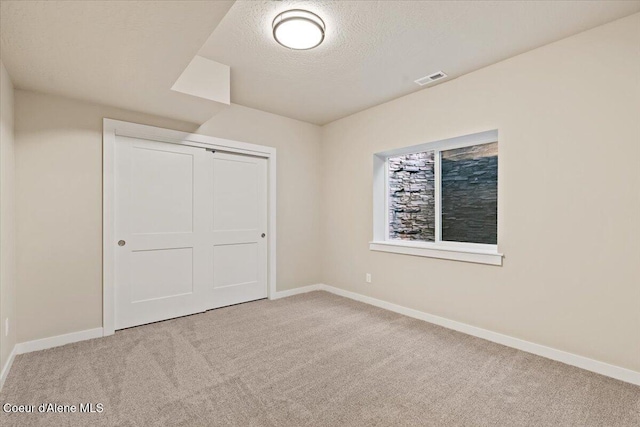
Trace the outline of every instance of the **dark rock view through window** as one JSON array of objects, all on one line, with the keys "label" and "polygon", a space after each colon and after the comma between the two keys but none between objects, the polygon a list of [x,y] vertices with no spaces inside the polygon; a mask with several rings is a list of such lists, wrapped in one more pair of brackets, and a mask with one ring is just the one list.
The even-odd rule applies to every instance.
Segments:
[{"label": "dark rock view through window", "polygon": [[451,150],[441,151],[442,159],[441,163],[442,171],[441,183],[442,211],[442,241],[452,241],[491,244],[497,244],[497,196],[498,174],[498,142]]},{"label": "dark rock view through window", "polygon": [[435,195],[434,162],[434,151],[429,151],[388,158],[389,176],[388,174],[389,192],[389,239],[395,239],[425,241],[435,241],[435,209],[434,205]]},{"label": "dark rock view through window", "polygon": [[[497,244],[497,208],[498,142],[448,150],[439,152],[429,151],[397,156],[388,158],[388,204],[389,238],[401,240],[435,242],[436,231],[435,210],[435,174],[440,172],[441,186],[441,241],[493,244]],[[441,171],[435,171],[435,155],[441,155]]]}]

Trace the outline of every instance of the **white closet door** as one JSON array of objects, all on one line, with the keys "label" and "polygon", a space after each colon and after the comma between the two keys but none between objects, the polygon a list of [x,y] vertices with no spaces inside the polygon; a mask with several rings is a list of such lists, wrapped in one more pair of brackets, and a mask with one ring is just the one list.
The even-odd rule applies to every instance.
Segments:
[{"label": "white closet door", "polygon": [[267,160],[263,158],[207,151],[203,148],[118,136],[115,148],[115,228],[117,243],[115,258],[115,330],[191,314],[209,309],[265,298],[267,294],[267,178]]},{"label": "white closet door", "polygon": [[115,235],[118,240],[115,257],[115,328],[119,329],[190,314],[206,309],[203,298],[206,293],[206,284],[212,280],[212,272],[210,268],[207,213],[210,209],[212,189],[210,165],[210,153],[201,148],[117,136],[115,149],[116,173]]},{"label": "white closet door", "polygon": [[267,206],[267,160],[263,158],[216,152],[212,156],[213,211],[212,216],[212,268],[213,279],[209,292],[207,308],[215,308],[263,298],[267,297]]}]

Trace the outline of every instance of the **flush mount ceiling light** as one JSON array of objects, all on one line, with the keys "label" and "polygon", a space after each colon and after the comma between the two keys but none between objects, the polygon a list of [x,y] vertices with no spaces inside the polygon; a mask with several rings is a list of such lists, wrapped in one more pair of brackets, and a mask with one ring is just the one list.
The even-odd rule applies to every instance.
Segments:
[{"label": "flush mount ceiling light", "polygon": [[276,16],[272,25],[274,38],[281,45],[294,50],[305,50],[314,48],[321,44],[324,38],[325,30],[325,25],[323,21],[320,17],[309,11],[295,9],[283,12]]}]

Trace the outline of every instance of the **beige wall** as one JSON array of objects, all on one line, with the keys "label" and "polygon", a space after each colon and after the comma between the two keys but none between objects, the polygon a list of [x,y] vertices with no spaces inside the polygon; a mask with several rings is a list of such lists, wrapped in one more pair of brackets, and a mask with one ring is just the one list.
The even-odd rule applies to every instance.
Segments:
[{"label": "beige wall", "polygon": [[[370,109],[323,127],[323,281],[327,284],[630,369],[640,372],[640,113],[640,13],[513,58],[440,85]],[[506,256],[503,267],[499,267],[368,251],[368,243],[372,238],[372,156],[375,152],[492,129],[500,129],[499,248]],[[373,285],[364,282],[366,272],[373,274]]]},{"label": "beige wall", "polygon": [[49,95],[19,90],[16,94],[16,126],[18,185],[17,211],[20,219],[18,223],[18,341],[23,342],[102,326],[102,240],[102,191],[102,118],[105,117],[186,131],[197,131],[209,135],[278,147],[278,291],[319,281],[319,157],[320,127],[235,105],[198,130],[195,125]]},{"label": "beige wall", "polygon": [[[0,323],[0,371],[3,370],[16,342],[16,314],[15,239],[15,167],[14,144],[14,89],[10,78],[4,66],[0,61]],[[9,334],[5,336],[5,323],[8,318],[10,327]]]}]

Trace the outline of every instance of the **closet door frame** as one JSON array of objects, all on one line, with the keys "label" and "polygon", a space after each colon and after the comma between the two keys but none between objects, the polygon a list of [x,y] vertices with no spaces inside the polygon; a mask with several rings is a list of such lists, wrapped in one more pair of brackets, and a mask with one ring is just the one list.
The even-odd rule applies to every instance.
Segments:
[{"label": "closet door frame", "polygon": [[103,123],[103,329],[103,336],[113,335],[115,331],[115,252],[118,243],[115,233],[115,149],[117,136],[122,136],[196,147],[204,149],[255,156],[267,159],[267,230],[268,235],[267,258],[267,294],[269,299],[276,299],[276,149],[271,147],[167,129],[104,118]]}]

